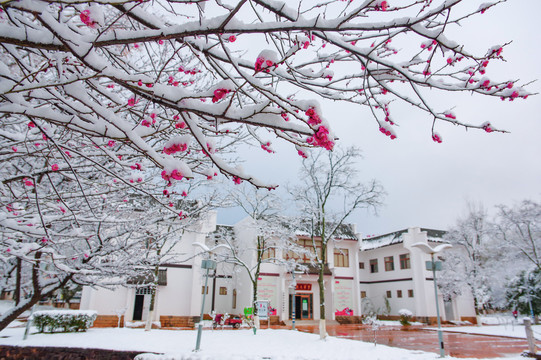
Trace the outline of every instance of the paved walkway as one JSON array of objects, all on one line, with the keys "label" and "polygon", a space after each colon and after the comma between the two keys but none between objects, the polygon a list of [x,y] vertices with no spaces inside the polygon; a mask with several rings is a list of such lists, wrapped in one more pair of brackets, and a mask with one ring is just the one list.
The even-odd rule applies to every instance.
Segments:
[{"label": "paved walkway", "polygon": [[[412,326],[405,330],[400,326],[385,326],[374,332],[368,325],[340,325],[336,323],[332,323],[327,326],[327,333],[332,336],[370,342],[396,347],[413,350],[421,350],[439,354],[437,331],[422,329],[422,326]],[[527,340],[497,336],[465,334],[444,331],[445,354],[460,358],[492,358],[519,355],[528,349]],[[299,331],[314,333],[319,333],[318,322],[297,322],[296,327]],[[280,328],[292,328],[290,326]]]}]

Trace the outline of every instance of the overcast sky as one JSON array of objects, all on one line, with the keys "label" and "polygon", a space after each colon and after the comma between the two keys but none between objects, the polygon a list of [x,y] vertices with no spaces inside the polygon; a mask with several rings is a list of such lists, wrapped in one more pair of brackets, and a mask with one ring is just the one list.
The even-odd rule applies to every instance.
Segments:
[{"label": "overcast sky", "polygon": [[[495,127],[509,130],[508,134],[493,133],[489,134],[479,130],[466,130],[445,124],[438,125],[437,130],[443,138],[443,143],[437,144],[431,140],[431,119],[407,106],[392,105],[394,119],[400,124],[398,139],[392,140],[381,134],[367,109],[340,103],[322,103],[323,112],[344,146],[355,145],[362,149],[365,158],[359,163],[362,179],[376,178],[383,184],[388,194],[378,216],[361,211],[349,219],[363,235],[382,234],[413,226],[446,229],[454,223],[457,217],[465,212],[466,200],[481,203],[491,212],[496,204],[510,205],[527,198],[541,200],[541,96],[532,96],[525,100],[505,101],[466,94],[440,94],[431,100],[443,110],[454,108],[455,115],[465,122],[479,124],[489,120]],[[482,53],[491,46],[512,41],[502,52],[507,62],[491,62],[487,70],[487,77],[497,80],[519,79],[523,82],[541,79],[541,23],[537,20],[541,10],[541,0],[512,0],[491,10],[447,34],[451,39],[465,43],[470,52]],[[275,144],[277,154],[266,156],[261,150],[243,166],[258,178],[284,185],[298,181],[298,170],[301,162],[292,146]],[[218,222],[231,224],[241,219],[244,215],[235,209],[219,211]],[[529,86],[530,92],[541,92],[541,85],[538,81]]]}]

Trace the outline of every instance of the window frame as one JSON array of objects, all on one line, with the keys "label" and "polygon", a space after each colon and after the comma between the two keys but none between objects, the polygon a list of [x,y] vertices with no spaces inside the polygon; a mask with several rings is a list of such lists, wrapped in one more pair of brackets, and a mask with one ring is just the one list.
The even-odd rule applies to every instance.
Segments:
[{"label": "window frame", "polygon": [[378,260],[377,258],[375,259],[370,259],[369,261],[370,269],[370,273],[378,273]]},{"label": "window frame", "polygon": [[272,259],[276,259],[276,248],[274,247],[267,247],[263,252],[261,256],[261,259],[264,260]]},{"label": "window frame", "polygon": [[394,271],[394,256],[388,256],[384,257],[384,265],[385,271]]},{"label": "window frame", "polygon": [[335,248],[334,251],[334,266],[337,267],[341,267],[348,268],[349,266],[349,249]]},{"label": "window frame", "polygon": [[400,269],[403,270],[407,269],[411,269],[411,261],[409,252],[404,254],[399,254]]},{"label": "window frame", "polygon": [[296,240],[296,244],[304,248],[309,250],[309,254],[304,254],[300,255],[295,253],[291,251],[286,252],[283,256],[286,260],[292,259],[296,260],[300,260],[301,263],[308,263],[312,262],[311,256],[315,257],[317,251],[317,257],[321,259],[322,247],[322,243],[321,239],[314,239],[315,246],[316,248],[314,252],[314,247],[311,238],[300,238]]}]

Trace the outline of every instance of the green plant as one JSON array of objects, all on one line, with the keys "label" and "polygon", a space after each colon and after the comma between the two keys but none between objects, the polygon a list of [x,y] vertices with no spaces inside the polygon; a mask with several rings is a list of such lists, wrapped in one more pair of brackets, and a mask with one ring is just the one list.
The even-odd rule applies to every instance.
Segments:
[{"label": "green plant", "polygon": [[400,323],[404,326],[409,326],[411,325],[410,320],[412,319],[413,315],[411,311],[407,309],[401,309],[400,311],[399,309]]},{"label": "green plant", "polygon": [[96,311],[90,311],[68,310],[63,311],[59,310],[54,310],[52,311],[38,311],[33,314],[30,320],[40,333],[47,332],[55,332],[59,330],[63,332],[72,332],[85,331],[90,327],[91,327],[97,316]]}]

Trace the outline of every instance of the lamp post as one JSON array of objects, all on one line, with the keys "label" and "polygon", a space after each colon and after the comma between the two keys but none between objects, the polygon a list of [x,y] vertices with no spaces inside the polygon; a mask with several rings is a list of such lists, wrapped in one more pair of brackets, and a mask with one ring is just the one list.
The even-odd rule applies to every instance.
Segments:
[{"label": "lamp post", "polygon": [[205,286],[203,290],[202,304],[201,308],[200,319],[198,326],[198,329],[195,352],[200,350],[200,344],[203,325],[204,307],[205,303],[205,299],[208,286],[209,270],[216,268],[216,261],[212,260],[203,260],[202,263],[201,268],[206,270]]},{"label": "lamp post", "polygon": [[[216,260],[206,259],[202,260],[201,267],[202,269],[206,269],[205,282],[205,286],[203,290],[202,304],[201,308],[200,319],[198,326],[198,330],[196,342],[196,347],[194,351],[199,351],[200,349],[201,336],[202,332],[203,324],[204,311],[205,299],[208,287],[209,270],[216,270]],[[210,257],[215,250],[219,248],[225,248],[232,250],[228,245],[222,244],[217,245],[210,249],[204,244],[197,242],[195,242],[191,245],[199,247]]]},{"label": "lamp post", "polygon": [[443,336],[441,326],[438,297],[436,275],[436,270],[441,270],[441,262],[437,261],[434,261],[434,255],[440,252],[445,249],[452,247],[452,244],[445,244],[439,245],[433,248],[424,242],[421,242],[410,245],[414,247],[418,248],[431,256],[431,261],[426,262],[426,270],[432,270],[433,276],[434,288],[436,307],[437,318],[439,347],[440,353],[440,357],[445,357],[445,352],[444,347]]}]

